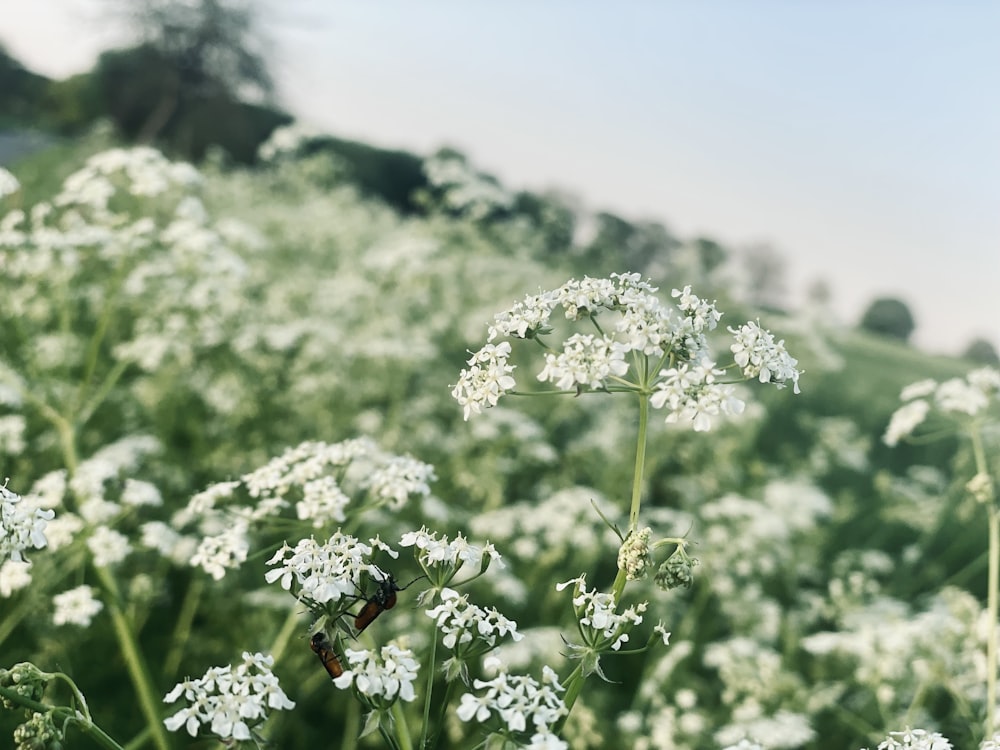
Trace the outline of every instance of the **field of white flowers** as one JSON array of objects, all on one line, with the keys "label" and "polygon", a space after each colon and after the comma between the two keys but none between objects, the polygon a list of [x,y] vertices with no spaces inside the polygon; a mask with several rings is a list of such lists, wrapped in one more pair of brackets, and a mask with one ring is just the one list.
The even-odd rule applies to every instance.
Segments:
[{"label": "field of white flowers", "polygon": [[362,194],[331,155],[301,150],[296,138],[276,138],[255,170],[175,163],[152,149],[115,147],[95,139],[43,154],[0,180],[0,493],[0,746],[136,748],[226,747],[704,749],[995,748],[998,529],[995,492],[999,373],[836,328],[820,311],[793,317],[748,309],[722,270],[707,268],[689,246],[653,260],[641,275],[608,256],[596,263],[573,242],[553,249],[559,214],[529,220],[510,210],[514,197],[458,160],[429,159],[426,212],[406,216]]}]

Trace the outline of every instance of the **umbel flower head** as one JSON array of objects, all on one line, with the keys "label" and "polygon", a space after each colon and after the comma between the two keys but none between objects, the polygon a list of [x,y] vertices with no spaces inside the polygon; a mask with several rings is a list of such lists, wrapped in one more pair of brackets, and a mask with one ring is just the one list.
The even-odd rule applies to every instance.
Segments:
[{"label": "umbel flower head", "polygon": [[[733,382],[752,379],[782,387],[790,383],[797,394],[800,371],[780,340],[751,320],[737,329],[728,329],[735,339],[730,349],[741,377],[729,381],[723,380],[728,368],[719,368],[709,350],[707,334],[716,328],[722,314],[713,304],[694,295],[689,286],[673,290],[674,306],[666,306],[653,294],[658,290],[636,274],[612,274],[609,279],[571,279],[559,288],[529,296],[506,311],[497,314],[488,330],[488,342],[471,356],[452,390],[453,397],[463,406],[465,419],[497,404],[500,397],[516,391],[515,366],[509,363],[513,351],[509,339],[534,339],[545,347],[544,364],[536,379],[553,384],[558,392],[637,392],[650,397],[650,406],[667,411],[666,421],[689,424],[697,431],[709,430],[713,417],[741,414],[744,403],[736,397]],[[590,323],[593,331],[569,335],[558,349],[546,340],[555,331],[552,315],[561,307],[567,320]]]},{"label": "umbel flower head", "polygon": [[252,730],[266,720],[269,710],[288,710],[295,705],[282,690],[275,675],[271,671],[274,659],[259,653],[243,652],[243,662],[234,668],[230,665],[210,668],[202,678],[186,680],[176,685],[164,698],[164,703],[172,703],[183,697],[189,705],[163,721],[168,730],[176,731],[182,727],[194,738],[203,727],[224,741],[252,739]]},{"label": "umbel flower head", "polygon": [[469,692],[463,695],[456,713],[459,719],[466,722],[473,720],[482,723],[490,720],[499,721],[501,733],[509,735],[531,735],[525,746],[531,748],[550,748],[554,750],[565,750],[569,745],[557,738],[553,731],[554,725],[569,712],[560,694],[566,689],[559,683],[556,673],[547,666],[543,666],[543,675],[541,684],[529,675],[509,674],[497,658],[491,657],[484,662],[485,669],[498,672],[492,680],[474,680],[473,687],[478,693]]},{"label": "umbel flower head", "polygon": [[892,416],[883,438],[884,443],[891,446],[908,437],[924,422],[931,413],[936,413],[953,422],[965,422],[976,419],[990,408],[996,408],[1000,398],[1000,370],[992,367],[984,367],[969,372],[965,378],[953,378],[940,383],[932,379],[925,379],[906,386],[899,395],[904,404]]},{"label": "umbel flower head", "polygon": [[8,559],[18,562],[24,562],[23,552],[29,548],[42,549],[48,545],[44,532],[46,523],[54,517],[54,511],[38,509],[4,486],[0,486],[0,563]]}]

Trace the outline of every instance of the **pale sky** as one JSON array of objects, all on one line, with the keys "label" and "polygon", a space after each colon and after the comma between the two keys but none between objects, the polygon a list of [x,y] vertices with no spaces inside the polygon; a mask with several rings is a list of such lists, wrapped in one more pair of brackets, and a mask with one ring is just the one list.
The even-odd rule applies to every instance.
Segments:
[{"label": "pale sky", "polygon": [[[916,343],[931,351],[957,353],[976,335],[1000,341],[1000,2],[889,0],[818,2],[759,0],[588,2],[584,0],[343,0],[290,0],[269,5],[263,17],[274,48],[274,67],[284,105],[302,120],[336,135],[425,154],[445,144],[457,147],[512,188],[560,187],[581,196],[588,208],[612,210],[628,218],[660,220],[681,237],[705,234],[738,248],[766,241],[787,258],[793,295],[818,278],[832,286],[834,306],[842,320],[853,324],[874,296],[897,296],[909,304],[917,320]],[[59,77],[88,69],[101,49],[117,39],[99,0],[0,0],[0,39],[15,56],[40,73]],[[684,282],[663,279],[664,288]]]}]

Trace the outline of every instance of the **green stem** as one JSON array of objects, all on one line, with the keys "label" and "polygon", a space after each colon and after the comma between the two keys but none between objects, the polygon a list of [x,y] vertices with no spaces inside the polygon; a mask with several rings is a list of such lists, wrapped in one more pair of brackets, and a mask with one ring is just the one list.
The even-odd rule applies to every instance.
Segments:
[{"label": "green stem", "polygon": [[119,744],[99,727],[91,721],[80,718],[80,714],[68,707],[53,707],[27,698],[8,688],[0,687],[0,695],[12,702],[36,713],[51,714],[54,724],[59,725],[68,720],[72,721],[82,732],[90,736],[100,746],[109,750],[123,750]]},{"label": "green stem", "polygon": [[116,583],[108,568],[101,566],[93,566],[105,590],[108,594],[107,608],[112,620],[115,633],[133,685],[136,690],[142,712],[150,729],[155,746],[161,750],[169,750],[170,745],[166,730],[161,721],[160,708],[160,700],[154,695],[149,671],[127,620],[119,605],[119,594]]},{"label": "green stem", "polygon": [[648,395],[640,395],[639,409],[639,422],[636,452],[629,520],[629,533],[635,531],[638,526],[645,458],[647,438],[649,399]]},{"label": "green stem", "polygon": [[998,568],[1000,568],[1000,517],[991,503],[989,510],[989,556],[988,579],[988,608],[989,628],[987,646],[987,701],[986,738],[993,737],[995,725],[995,711],[997,692],[997,628],[998,606]]},{"label": "green stem", "polygon": [[582,690],[585,679],[582,664],[578,664],[564,682],[566,689],[563,699],[567,709],[567,713],[559,720],[553,728],[556,734],[560,733],[572,709]]},{"label": "green stem", "polygon": [[[639,521],[643,481],[648,427],[649,399],[648,394],[640,394],[639,409],[639,421],[630,508],[628,534],[632,533],[637,530]],[[612,587],[612,593],[616,601],[620,601],[626,582],[626,574],[625,570],[619,570]]]},{"label": "green stem", "polygon": [[186,644],[189,640],[194,618],[197,611],[205,584],[203,578],[196,574],[192,579],[187,589],[176,620],[171,640],[171,646],[164,660],[163,675],[168,678],[172,678],[176,676],[184,650]]},{"label": "green stem", "polygon": [[[987,604],[989,628],[987,636],[987,666],[986,738],[992,738],[995,730],[995,710],[997,695],[997,634],[998,598],[1000,594],[1000,516],[997,509],[994,494],[990,492],[987,503],[988,519],[988,598]],[[988,474],[988,467],[985,452],[980,434],[974,427],[970,433],[977,474]]]},{"label": "green stem", "polygon": [[431,649],[427,671],[427,685],[425,689],[425,697],[423,715],[423,725],[421,733],[420,750],[425,750],[428,743],[429,719],[433,688],[436,662],[437,632],[435,628],[433,633]]},{"label": "green stem", "polygon": [[391,711],[395,721],[396,734],[400,750],[413,750],[413,744],[406,718],[401,702],[397,700],[392,706]]},{"label": "green stem", "polygon": [[295,609],[290,609],[281,629],[275,638],[270,649],[270,653],[273,657],[276,664],[281,659],[295,630],[299,627],[299,616]]}]

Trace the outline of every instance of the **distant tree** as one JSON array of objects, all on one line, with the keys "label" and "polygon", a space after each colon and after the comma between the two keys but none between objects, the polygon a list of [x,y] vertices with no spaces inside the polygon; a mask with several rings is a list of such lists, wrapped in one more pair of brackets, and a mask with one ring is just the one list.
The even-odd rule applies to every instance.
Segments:
[{"label": "distant tree", "polygon": [[105,108],[125,136],[141,142],[161,141],[187,158],[200,158],[209,145],[218,144],[240,161],[252,159],[257,147],[277,126],[290,118],[260,105],[269,101],[274,86],[263,51],[266,46],[258,35],[254,3],[249,0],[108,0],[114,11],[132,27],[139,45],[102,54],[94,74]]},{"label": "distant tree", "polygon": [[866,331],[907,341],[915,328],[915,321],[907,305],[897,298],[880,298],[873,301],[862,316],[860,327]]},{"label": "distant tree", "polygon": [[785,276],[787,264],[784,257],[768,244],[762,243],[747,248],[743,254],[743,266],[745,273],[745,282],[747,290],[747,302],[760,308],[781,309],[785,307],[787,288]]},{"label": "distant tree", "polygon": [[726,260],[729,253],[721,244],[709,238],[699,237],[692,242],[698,255],[703,271],[707,273],[722,265]]},{"label": "distant tree", "polygon": [[828,308],[833,298],[833,293],[830,285],[825,279],[817,279],[810,284],[806,290],[806,300],[815,307],[823,309]]},{"label": "distant tree", "polygon": [[963,358],[972,362],[985,365],[1000,365],[1000,358],[994,345],[989,341],[983,338],[975,338],[968,346],[962,355]]},{"label": "distant tree", "polygon": [[654,260],[663,263],[668,261],[670,257],[682,244],[662,223],[651,221],[631,222],[610,212],[600,212],[595,216],[596,232],[591,242],[582,249],[582,254],[590,266],[594,275],[616,271],[625,271],[645,273]]},{"label": "distant tree", "polygon": [[1,44],[0,46],[0,126],[18,124],[35,116],[39,102],[43,96],[48,83],[47,79],[29,71],[17,60],[9,55]]}]

